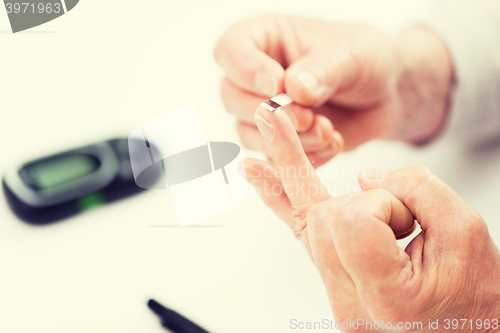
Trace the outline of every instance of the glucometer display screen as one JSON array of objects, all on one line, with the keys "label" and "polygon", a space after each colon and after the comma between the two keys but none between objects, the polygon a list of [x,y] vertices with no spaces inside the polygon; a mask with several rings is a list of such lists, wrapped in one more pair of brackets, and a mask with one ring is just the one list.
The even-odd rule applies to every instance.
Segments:
[{"label": "glucometer display screen", "polygon": [[98,166],[98,161],[94,158],[88,155],[71,155],[63,156],[40,162],[29,165],[28,169],[34,184],[37,189],[45,190],[63,184],[89,174],[93,172]]}]

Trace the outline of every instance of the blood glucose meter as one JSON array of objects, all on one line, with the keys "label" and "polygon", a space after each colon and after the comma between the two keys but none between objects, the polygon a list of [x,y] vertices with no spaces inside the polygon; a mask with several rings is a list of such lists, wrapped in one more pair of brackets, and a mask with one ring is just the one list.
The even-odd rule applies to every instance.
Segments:
[{"label": "blood glucose meter", "polygon": [[[134,142],[127,139],[115,139],[64,152],[25,163],[13,169],[4,176],[3,181],[4,192],[9,205],[17,216],[27,222],[35,224],[43,224],[55,221],[128,196],[139,192],[144,189],[136,185],[131,167],[129,153],[136,149]],[[161,175],[155,175],[146,181],[155,183]],[[136,141],[137,147],[145,142]]]}]

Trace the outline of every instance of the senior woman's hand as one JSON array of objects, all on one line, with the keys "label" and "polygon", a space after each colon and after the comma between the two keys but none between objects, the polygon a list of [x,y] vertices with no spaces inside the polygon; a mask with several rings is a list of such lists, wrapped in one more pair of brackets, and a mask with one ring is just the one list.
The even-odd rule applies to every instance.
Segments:
[{"label": "senior woman's hand", "polygon": [[[360,176],[359,181],[364,191],[333,198],[328,194],[304,153],[298,137],[286,114],[280,109],[273,113],[259,107],[255,116],[257,125],[265,138],[275,166],[259,160],[247,159],[245,163],[248,180],[255,186],[266,204],[293,229],[296,236],[304,243],[324,282],[336,321],[345,325],[340,329],[345,332],[385,332],[396,331],[449,332],[453,331],[472,332],[500,331],[500,254],[489,234],[486,224],[480,215],[463,201],[454,191],[427,168],[419,166],[398,170],[387,175],[379,174]],[[416,219],[422,230],[404,250],[396,245],[396,238],[411,234]]]},{"label": "senior woman's hand", "polygon": [[401,140],[416,144],[432,140],[438,135],[446,120],[447,103],[453,74],[453,65],[446,46],[433,32],[421,27],[413,27],[396,34],[389,34],[368,25],[325,21],[320,19],[271,14],[255,17],[239,22],[228,29],[221,37],[214,51],[216,60],[226,72],[221,87],[221,96],[227,110],[235,115],[238,121],[237,128],[244,146],[251,149],[266,151],[266,146],[253,121],[254,109],[262,102],[282,92],[289,94],[296,103],[284,107],[300,137],[303,148],[315,167],[324,164],[342,149],[352,149],[364,142],[375,138]]}]

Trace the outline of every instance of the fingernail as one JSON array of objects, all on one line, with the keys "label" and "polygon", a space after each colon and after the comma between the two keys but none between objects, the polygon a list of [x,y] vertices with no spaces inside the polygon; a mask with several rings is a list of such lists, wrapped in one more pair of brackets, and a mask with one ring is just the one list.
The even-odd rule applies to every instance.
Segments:
[{"label": "fingernail", "polygon": [[274,136],[274,126],[273,126],[266,121],[263,117],[259,115],[255,115],[254,119],[259,130],[267,142],[271,142]]},{"label": "fingernail", "polygon": [[311,73],[308,71],[302,71],[296,75],[298,79],[302,84],[303,86],[309,90],[316,96],[320,96],[322,93],[324,89],[324,87],[320,86],[318,79]]},{"label": "fingernail", "polygon": [[295,130],[297,130],[299,129],[299,125],[298,120],[291,106],[289,105],[286,106],[281,108],[287,115],[291,122]]},{"label": "fingernail", "polygon": [[267,97],[271,97],[275,95],[276,95],[277,85],[276,79],[274,77],[267,73],[263,72],[258,72],[255,78],[255,85],[257,90],[263,95]]}]

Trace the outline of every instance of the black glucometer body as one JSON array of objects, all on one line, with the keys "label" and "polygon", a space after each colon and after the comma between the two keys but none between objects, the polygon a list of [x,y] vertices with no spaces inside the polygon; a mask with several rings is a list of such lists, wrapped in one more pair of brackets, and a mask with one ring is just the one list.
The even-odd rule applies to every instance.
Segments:
[{"label": "black glucometer body", "polygon": [[[103,142],[64,152],[25,163],[7,173],[3,179],[3,187],[5,195],[10,207],[18,217],[27,222],[35,224],[44,224],[56,221],[101,205],[106,204],[143,191],[143,188],[136,185],[130,162],[129,147],[132,153],[135,141],[125,139],[114,139]],[[145,143],[137,140],[137,146]],[[151,179],[152,184],[159,179]]]}]

